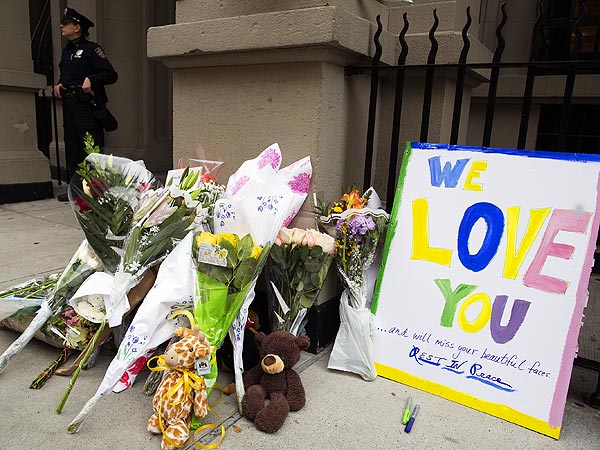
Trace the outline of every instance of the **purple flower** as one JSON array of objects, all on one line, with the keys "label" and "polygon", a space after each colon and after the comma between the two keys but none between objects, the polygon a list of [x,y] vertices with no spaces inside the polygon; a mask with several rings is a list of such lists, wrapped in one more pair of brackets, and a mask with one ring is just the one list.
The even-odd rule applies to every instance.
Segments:
[{"label": "purple flower", "polygon": [[356,215],[347,222],[349,232],[353,236],[364,236],[369,230],[374,230],[376,226],[374,221],[370,216]]}]

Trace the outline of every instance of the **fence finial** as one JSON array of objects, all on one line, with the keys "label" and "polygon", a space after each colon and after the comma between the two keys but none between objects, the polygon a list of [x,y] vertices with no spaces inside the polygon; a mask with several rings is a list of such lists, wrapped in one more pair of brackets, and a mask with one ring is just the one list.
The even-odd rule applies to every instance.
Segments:
[{"label": "fence finial", "polygon": [[403,19],[404,25],[399,35],[399,40],[402,50],[398,58],[398,65],[402,65],[405,64],[409,48],[407,43],[405,37],[409,28],[409,24],[407,16],[407,12],[403,12]]},{"label": "fence finial", "polygon": [[377,15],[376,19],[377,25],[377,30],[374,35],[374,41],[376,49],[375,53],[373,57],[373,65],[377,65],[380,61],[382,54],[382,46],[379,39],[382,33],[383,28],[380,15]]}]

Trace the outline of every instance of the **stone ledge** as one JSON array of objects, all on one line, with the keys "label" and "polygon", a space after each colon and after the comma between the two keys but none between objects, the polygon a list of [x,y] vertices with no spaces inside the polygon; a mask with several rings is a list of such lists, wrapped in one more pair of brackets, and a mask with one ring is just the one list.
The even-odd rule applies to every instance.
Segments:
[{"label": "stone ledge", "polygon": [[[176,10],[176,23],[192,22],[213,19],[289,10],[305,9],[318,7],[333,6],[341,8],[353,14],[374,22],[376,16],[380,13],[383,24],[387,24],[389,8],[377,0],[262,0],[258,2],[251,2],[236,0],[178,0]],[[399,4],[394,1],[395,6]]]},{"label": "stone ledge", "polygon": [[35,73],[0,69],[0,88],[8,87],[9,88],[32,90],[37,90],[45,88],[47,82],[45,76]]},{"label": "stone ledge", "polygon": [[[271,52],[294,49],[311,50],[307,55],[302,55],[297,51],[291,53],[283,61],[308,61],[315,57],[314,48],[342,50],[355,60],[366,55],[374,55],[375,49],[372,39],[377,25],[339,8],[329,6],[215,19],[150,28],[147,35],[148,56],[163,61],[166,65],[174,67],[197,67],[202,64],[197,59],[186,64],[181,61],[181,57],[202,57],[220,54],[230,54],[248,53],[245,59],[245,64],[273,63]],[[382,35],[383,53],[382,60],[390,63],[394,62],[395,44],[396,37],[384,31]],[[217,65],[226,65],[222,60]]]}]

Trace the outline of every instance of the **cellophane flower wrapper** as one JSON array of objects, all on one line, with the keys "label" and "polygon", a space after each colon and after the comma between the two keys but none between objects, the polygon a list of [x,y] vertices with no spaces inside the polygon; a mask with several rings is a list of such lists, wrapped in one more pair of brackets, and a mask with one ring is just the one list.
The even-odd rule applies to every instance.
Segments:
[{"label": "cellophane flower wrapper", "polygon": [[[38,340],[57,348],[66,348],[79,351],[83,350],[93,336],[99,325],[88,321],[80,316],[68,305],[64,305],[57,313],[51,315],[36,333],[32,336]],[[40,307],[33,307],[23,308],[1,322],[0,325],[18,332],[24,332],[35,318]]]},{"label": "cellophane flower wrapper", "polygon": [[189,158],[191,159],[180,159],[178,167],[181,168],[171,170],[167,173],[166,184],[168,186],[172,184],[175,185],[179,184],[186,168],[189,168],[190,171],[198,171],[200,176],[197,181],[198,184],[210,181],[216,182],[218,180],[218,176],[224,164],[224,161],[218,161],[203,159]]},{"label": "cellophane flower wrapper", "polygon": [[[94,286],[84,292],[79,292],[73,297],[71,304],[79,313],[91,321],[98,322],[106,319],[111,328],[120,324],[123,316],[129,309],[126,293],[137,284],[148,268],[159,263],[191,229],[206,229],[209,225],[210,214],[216,201],[222,194],[224,187],[211,180],[201,182],[201,168],[197,171],[186,168],[178,178],[180,184],[145,191],[133,216],[133,224],[125,240],[119,265],[113,281],[97,276],[87,282]],[[99,296],[103,301],[97,301]],[[95,290],[96,296],[92,295]]]},{"label": "cellophane flower wrapper", "polygon": [[267,285],[267,295],[270,318],[271,331],[287,331],[297,336],[302,330],[308,310],[313,304],[322,287],[329,270],[335,251],[335,240],[330,236],[311,229],[306,230],[282,228],[279,233],[271,249],[265,270]]},{"label": "cellophane flower wrapper", "polygon": [[34,318],[23,332],[5,351],[0,357],[0,372],[2,372],[11,358],[25,347],[33,337],[46,323],[50,317],[59,313],[67,303],[68,299],[72,296],[84,281],[92,274],[103,269],[102,264],[85,239],[79,247],[58,279],[55,285],[52,293],[48,298],[43,300]]},{"label": "cellophane flower wrapper", "polygon": [[159,183],[142,163],[111,155],[92,153],[86,157],[69,186],[69,198],[76,217],[90,245],[102,262],[107,273],[115,274],[121,258],[124,241],[134,222],[134,213],[145,193],[157,187]]},{"label": "cellophane flower wrapper", "polygon": [[[195,267],[191,265],[192,234],[195,229],[208,229],[209,212],[225,188],[210,180],[199,180],[202,172],[186,168],[167,187],[147,192],[134,216],[135,223],[126,242],[122,259],[109,295],[104,296],[105,314],[102,320],[109,320],[111,311],[116,311],[120,319],[127,310],[128,304],[127,300],[119,302],[120,296],[125,295],[147,268],[163,259],[154,285],[140,306],[120,346],[116,357],[113,361],[94,397],[90,399],[68,428],[69,432],[76,432],[85,419],[92,411],[99,399],[116,386],[119,380],[128,369],[139,365],[138,357],[145,358],[150,350],[172,337],[179,320],[167,321],[172,312],[179,309],[192,309]],[[172,174],[168,179],[173,180]]]},{"label": "cellophane flower wrapper", "polygon": [[92,412],[100,399],[114,389],[125,372],[150,350],[169,340],[174,334],[175,328],[183,325],[180,321],[180,316],[168,321],[172,313],[179,310],[191,310],[193,306],[193,294],[195,283],[196,266],[192,261],[192,247],[193,231],[186,236],[164,260],[159,268],[155,283],[138,309],[129,327],[94,396],[88,400],[80,412],[72,421],[68,428],[69,432],[77,432],[84,421]]},{"label": "cellophane flower wrapper", "polygon": [[340,327],[330,357],[328,368],[356,373],[366,380],[372,380],[376,378],[373,356],[371,337],[374,331],[374,318],[369,308],[372,297],[377,268],[372,266],[380,243],[384,242],[389,216],[381,207],[381,203],[375,191],[371,188],[360,198],[356,190],[344,196],[346,206],[354,206],[339,212],[332,212],[326,217],[321,217],[321,223],[336,238],[336,247],[335,264],[339,275],[345,288],[340,299]]},{"label": "cellophane flower wrapper", "polygon": [[48,299],[52,292],[61,273],[56,273],[42,277],[38,277],[0,291],[0,322],[25,308],[29,310],[37,311],[43,300]]},{"label": "cellophane flower wrapper", "polygon": [[[281,227],[290,223],[300,209],[309,191],[312,172],[310,158],[306,157],[284,168],[280,168],[282,159],[281,150],[277,144],[272,144],[255,158],[244,162],[229,179],[223,196],[215,205],[213,217],[213,229],[215,234],[229,233],[242,237],[250,235],[255,244],[263,248],[261,255],[261,263],[257,268],[257,278],[266,260],[270,247]],[[238,307],[240,295],[231,305],[236,309],[234,319],[229,329],[229,335],[234,347],[234,367],[238,408],[244,393],[242,374],[244,369],[242,359],[243,341],[249,306],[254,298],[256,278],[247,288],[242,304]]]},{"label": "cellophane flower wrapper", "polygon": [[195,234],[193,258],[196,265],[194,303],[194,314],[196,323],[205,335],[213,350],[210,359],[210,373],[203,373],[210,396],[218,375],[218,369],[214,358],[216,350],[222,346],[224,340],[248,298],[253,299],[256,281],[265,264],[269,249],[268,245],[264,248],[257,245],[250,234],[241,237],[225,233],[217,235],[208,232]]},{"label": "cellophane flower wrapper", "polygon": [[[83,296],[71,304],[83,316],[86,309],[94,312],[94,320],[101,318],[99,327],[93,342],[101,335],[107,325],[111,328],[121,325],[123,317],[130,309],[127,293],[142,280],[147,270],[152,266],[160,263],[187,234],[203,221],[197,216],[203,211],[201,203],[196,200],[197,191],[191,191],[198,173],[190,173],[188,169],[182,176],[178,186],[170,186],[147,192],[140,202],[139,208],[135,211],[133,219],[134,223],[125,240],[123,251],[109,296],[103,295],[104,308],[97,305],[90,305],[90,297]],[[75,371],[67,388],[56,409],[57,413],[61,412],[68,398],[82,367],[86,360],[86,354]],[[86,317],[91,321],[93,317]]]}]

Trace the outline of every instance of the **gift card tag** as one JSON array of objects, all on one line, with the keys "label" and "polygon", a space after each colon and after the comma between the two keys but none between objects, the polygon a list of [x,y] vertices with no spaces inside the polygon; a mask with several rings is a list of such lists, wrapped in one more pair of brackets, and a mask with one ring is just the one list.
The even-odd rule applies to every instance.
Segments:
[{"label": "gift card tag", "polygon": [[210,356],[206,356],[206,357],[196,359],[195,361],[195,365],[196,371],[198,375],[203,376],[211,373],[210,364]]},{"label": "gift card tag", "polygon": [[198,262],[205,263],[218,266],[227,267],[227,257],[228,253],[226,249],[214,244],[206,242],[199,243],[198,254]]}]

